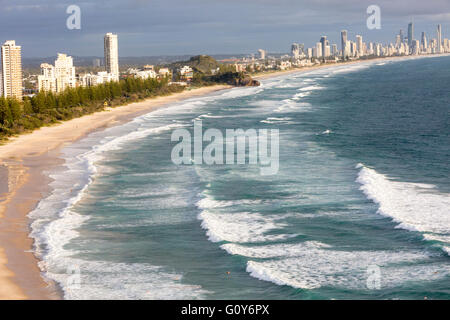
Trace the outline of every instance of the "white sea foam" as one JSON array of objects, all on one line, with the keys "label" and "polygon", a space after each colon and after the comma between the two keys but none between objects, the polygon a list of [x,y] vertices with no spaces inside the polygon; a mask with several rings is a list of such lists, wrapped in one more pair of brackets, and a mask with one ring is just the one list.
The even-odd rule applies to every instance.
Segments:
[{"label": "white sea foam", "polygon": [[301,112],[308,111],[311,106],[311,104],[310,103],[302,102],[298,102],[292,99],[286,99],[282,101],[282,105],[275,109],[274,112],[280,112],[278,113],[289,112]]},{"label": "white sea foam", "polygon": [[391,287],[401,285],[411,280],[418,281],[427,281],[445,278],[450,273],[450,266],[445,263],[429,263],[431,254],[420,251],[347,251],[339,249],[327,244],[315,241],[308,241],[301,243],[288,243],[256,246],[251,244],[243,245],[232,243],[223,244],[221,248],[233,255],[239,255],[257,260],[250,260],[247,264],[247,271],[252,276],[261,280],[272,282],[279,285],[287,285],[295,288],[312,289],[323,287],[336,287],[358,289],[366,289],[367,273],[368,268],[375,265],[381,268],[381,287]]},{"label": "white sea foam", "polygon": [[[349,251],[339,250],[329,245],[314,240],[301,243],[291,244],[280,244],[260,246],[250,245],[225,244],[220,247],[232,255],[240,255],[254,259],[265,259],[261,261],[248,260],[247,271],[251,276],[280,285],[288,285],[296,288],[311,289],[328,286],[345,288],[364,289],[366,285],[368,267],[376,265],[381,268],[381,279],[382,287],[388,287],[400,285],[412,279],[416,281],[420,280],[427,281],[443,278],[450,273],[450,266],[444,263],[429,264],[430,255],[424,252],[418,251]],[[426,265],[421,263],[427,261]]]},{"label": "white sea foam", "polygon": [[272,231],[282,229],[286,225],[276,220],[277,216],[267,216],[256,213],[241,212],[239,213],[214,213],[208,210],[204,210],[197,216],[202,222],[201,226],[206,230],[209,238],[212,242],[218,242],[225,241],[241,243],[246,243],[272,241],[286,239],[295,235],[281,234],[267,234]]},{"label": "white sea foam", "polygon": [[305,250],[314,250],[320,248],[329,248],[330,246],[326,244],[320,242],[312,241],[308,241],[303,243],[289,244],[268,245],[260,246],[245,246],[232,243],[228,243],[221,246],[221,248],[230,253],[228,254],[245,256],[251,258],[266,258],[287,257],[291,257],[300,256],[304,254]]},{"label": "white sea foam", "polygon": [[247,199],[227,201],[223,200],[215,200],[210,197],[205,197],[197,202],[197,207],[201,209],[205,209],[220,208],[233,206],[238,205],[251,205],[260,204],[263,202],[260,200],[253,200]]},{"label": "white sea foam", "polygon": [[394,181],[372,169],[360,164],[356,167],[360,169],[357,180],[362,185],[360,188],[367,197],[379,205],[378,213],[391,218],[395,221],[399,223],[398,227],[408,230],[421,232],[425,239],[430,240],[440,241],[447,252],[449,252],[450,244],[450,194],[439,192],[434,185]]},{"label": "white sea foam", "polygon": [[259,121],[262,123],[273,124],[278,124],[276,123],[283,124],[289,124],[294,122],[290,121],[293,118],[286,117],[276,118],[278,117],[268,117],[267,119]]},{"label": "white sea foam", "polygon": [[216,97],[214,98],[225,99],[232,99],[256,94],[262,92],[267,85],[262,84],[260,87],[252,87],[234,88],[230,90],[228,90]]},{"label": "white sea foam", "polygon": [[[90,216],[78,214],[73,208],[83,198],[97,171],[96,162],[102,159],[107,151],[118,150],[129,143],[153,134],[158,134],[184,125],[179,123],[149,128],[140,128],[143,118],[138,118],[130,124],[135,130],[129,133],[115,137],[104,138],[100,145],[88,146],[87,150],[76,146],[71,146],[63,150],[66,155],[66,162],[63,169],[48,174],[54,181],[49,185],[54,189],[48,197],[40,201],[37,207],[29,215],[33,221],[31,226],[32,230],[31,235],[35,241],[35,251],[41,260],[38,264],[46,277],[59,283],[63,290],[66,298],[74,298],[101,297],[96,295],[101,289],[97,288],[93,291],[85,289],[90,285],[84,287],[80,295],[71,293],[67,284],[70,275],[67,271],[68,267],[84,265],[80,272],[90,272],[86,269],[93,268],[93,264],[103,262],[85,261],[71,257],[76,253],[65,246],[79,235],[77,230]],[[128,298],[131,292],[114,293],[113,289],[108,293],[104,292],[103,298]],[[197,295],[187,292],[187,297],[195,297]],[[107,263],[108,267],[114,268],[114,263]],[[180,287],[177,283],[173,291],[177,291]],[[99,275],[92,274],[93,279]],[[93,283],[90,277],[88,282]],[[164,293],[160,298],[165,298]],[[125,263],[119,267],[125,267]]]},{"label": "white sea foam", "polygon": [[[353,252],[326,250],[309,250],[307,254],[299,257],[277,260],[261,261],[248,261],[247,270],[253,277],[280,285],[287,285],[295,288],[308,289],[313,289],[321,287],[335,287],[367,290],[368,268],[372,266],[379,266],[381,272],[380,276],[381,288],[393,287],[416,281],[431,281],[448,277],[450,270],[449,264],[443,263],[433,263],[420,264],[426,256],[404,252],[390,252],[386,251],[376,252],[367,251],[361,252]],[[407,265],[398,265],[405,262]]]},{"label": "white sea foam", "polygon": [[317,85],[313,85],[309,86],[303,87],[297,90],[303,92],[308,92],[313,91],[320,90],[324,89],[324,87]]}]

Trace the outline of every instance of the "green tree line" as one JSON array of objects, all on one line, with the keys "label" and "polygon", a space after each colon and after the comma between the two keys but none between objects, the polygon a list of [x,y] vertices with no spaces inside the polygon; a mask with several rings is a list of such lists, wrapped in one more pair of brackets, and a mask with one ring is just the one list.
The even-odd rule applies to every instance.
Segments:
[{"label": "green tree line", "polygon": [[4,139],[10,136],[33,130],[40,127],[61,121],[71,119],[102,110],[107,106],[116,106],[138,101],[144,99],[183,91],[184,87],[176,85],[169,85],[167,78],[161,80],[153,79],[143,79],[130,77],[116,82],[110,82],[94,86],[86,87],[67,88],[64,92],[58,94],[42,91],[30,98],[25,96],[22,102],[14,98],[10,98],[0,97],[0,139]]}]

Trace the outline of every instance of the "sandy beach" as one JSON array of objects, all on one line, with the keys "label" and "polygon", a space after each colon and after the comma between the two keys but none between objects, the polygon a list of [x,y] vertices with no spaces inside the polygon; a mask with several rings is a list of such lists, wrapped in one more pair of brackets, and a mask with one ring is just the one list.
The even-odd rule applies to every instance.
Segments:
[{"label": "sandy beach", "polygon": [[109,108],[104,111],[81,117],[52,126],[41,128],[31,133],[12,138],[4,145],[0,145],[0,299],[60,299],[61,295],[54,283],[45,282],[38,265],[38,261],[32,251],[33,242],[29,235],[29,224],[28,213],[33,210],[39,201],[50,191],[48,185],[50,180],[43,172],[62,162],[58,155],[61,147],[79,139],[94,131],[127,122],[133,118],[168,104],[193,97],[207,94],[231,87],[224,85],[217,85],[189,90],[168,96],[160,97],[115,108]]},{"label": "sandy beach", "polygon": [[[35,208],[38,202],[50,192],[48,185],[51,180],[43,172],[63,162],[59,157],[60,148],[77,140],[94,131],[127,122],[137,116],[150,112],[159,107],[188,98],[204,95],[220,90],[230,88],[230,86],[218,85],[190,90],[168,96],[156,98],[106,110],[61,123],[54,126],[44,127],[31,133],[12,138],[5,144],[0,146],[0,299],[60,299],[61,295],[55,284],[45,282],[38,265],[38,261],[32,251],[33,242],[29,235],[29,224],[28,213]],[[305,72],[320,68],[326,68],[348,64],[371,62],[379,60],[386,61],[408,57],[396,57],[367,60],[360,60],[343,63],[321,65],[258,75],[255,79],[262,79],[295,73]]]}]

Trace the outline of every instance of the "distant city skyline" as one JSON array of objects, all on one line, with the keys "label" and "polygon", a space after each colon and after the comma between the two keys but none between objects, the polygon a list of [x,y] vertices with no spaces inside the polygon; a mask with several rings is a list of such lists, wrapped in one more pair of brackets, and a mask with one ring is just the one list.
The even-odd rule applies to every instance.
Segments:
[{"label": "distant city skyline", "polygon": [[[414,21],[416,34],[414,39],[419,39],[422,31],[429,35],[435,35],[437,25],[441,23],[443,37],[447,37],[450,32],[450,2],[443,0],[416,1],[412,0],[387,1],[381,0],[376,3],[381,7],[381,30],[369,30],[366,26],[366,9],[373,1],[358,1],[350,0],[337,2],[332,0],[310,1],[279,0],[215,1],[193,0],[189,2],[176,0],[84,1],[0,0],[3,9],[0,13],[0,42],[14,39],[23,46],[23,57],[45,57],[54,56],[56,52],[67,52],[74,56],[103,56],[103,47],[98,40],[108,32],[117,33],[121,40],[120,56],[129,57],[162,55],[227,54],[255,53],[259,47],[269,52],[289,52],[292,42],[304,43],[308,47],[314,47],[318,40],[317,35],[326,35],[329,42],[340,44],[340,30],[348,30],[348,39],[360,35],[365,39],[383,43],[394,42],[399,29],[407,30],[407,23]],[[67,8],[71,3],[81,7],[81,30],[70,30],[66,29]]]}]

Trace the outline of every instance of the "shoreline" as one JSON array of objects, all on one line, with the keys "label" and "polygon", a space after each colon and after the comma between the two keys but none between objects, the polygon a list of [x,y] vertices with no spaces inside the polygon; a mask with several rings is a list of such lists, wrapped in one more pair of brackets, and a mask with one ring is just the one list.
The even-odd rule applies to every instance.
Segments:
[{"label": "shoreline", "polygon": [[[203,96],[217,91],[233,88],[226,85],[211,86],[188,90],[168,96],[159,97],[114,108],[77,118],[49,127],[43,127],[28,134],[24,134],[11,139],[5,144],[0,146],[0,181],[7,180],[5,187],[0,187],[0,299],[62,299],[62,292],[54,282],[46,283],[38,266],[38,260],[33,252],[33,240],[29,237],[30,229],[30,222],[28,215],[37,205],[41,199],[45,198],[51,190],[49,184],[52,180],[44,173],[56,165],[60,165],[63,161],[59,156],[59,150],[66,145],[78,140],[93,132],[125,123],[136,117],[153,111],[168,104],[198,96]],[[404,60],[429,57],[437,57],[442,55],[431,56],[404,56],[351,61],[340,63],[324,64],[282,71],[277,71],[253,76],[254,79],[261,80],[287,75],[307,72],[319,69],[343,66],[352,64],[373,63],[381,61]]]},{"label": "shoreline", "polygon": [[43,127],[30,133],[11,138],[6,144],[0,146],[0,167],[3,173],[0,177],[2,181],[2,187],[0,191],[0,300],[15,300],[27,299],[36,300],[47,299],[51,300],[62,299],[62,293],[57,284],[52,282],[47,283],[42,276],[38,264],[39,260],[33,253],[33,241],[30,237],[30,223],[28,215],[37,205],[41,199],[45,198],[51,191],[49,185],[51,179],[44,172],[64,162],[59,156],[59,150],[66,145],[83,138],[92,132],[125,123],[140,115],[148,113],[166,105],[197,96],[203,96],[217,91],[232,88],[226,85],[216,85],[184,91],[167,96],[159,97],[114,108],[66,121],[53,126]]}]

